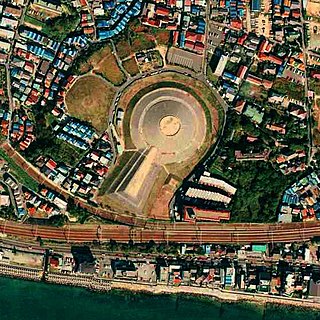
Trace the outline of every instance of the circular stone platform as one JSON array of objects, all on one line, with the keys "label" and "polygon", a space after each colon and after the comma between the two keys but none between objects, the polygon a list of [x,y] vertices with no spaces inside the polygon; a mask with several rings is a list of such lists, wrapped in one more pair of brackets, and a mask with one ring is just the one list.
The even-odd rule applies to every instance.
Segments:
[{"label": "circular stone platform", "polygon": [[167,136],[172,136],[176,135],[179,131],[181,127],[181,122],[179,118],[169,115],[171,116],[166,116],[160,120],[159,126],[160,128],[161,133]]},{"label": "circular stone platform", "polygon": [[147,94],[140,99],[134,108],[131,118],[130,125],[131,137],[133,142],[139,150],[152,146],[158,149],[160,163],[164,164],[167,163],[180,162],[186,160],[196,153],[203,143],[206,136],[206,120],[203,108],[197,100],[190,94],[182,90],[173,88],[161,88],[153,91]]}]

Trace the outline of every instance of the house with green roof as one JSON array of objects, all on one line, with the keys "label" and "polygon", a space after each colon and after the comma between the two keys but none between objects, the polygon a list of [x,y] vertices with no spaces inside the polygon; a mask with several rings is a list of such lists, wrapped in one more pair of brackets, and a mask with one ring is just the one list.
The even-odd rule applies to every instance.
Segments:
[{"label": "house with green roof", "polygon": [[257,252],[266,253],[267,249],[267,244],[253,244],[252,247],[252,251]]}]

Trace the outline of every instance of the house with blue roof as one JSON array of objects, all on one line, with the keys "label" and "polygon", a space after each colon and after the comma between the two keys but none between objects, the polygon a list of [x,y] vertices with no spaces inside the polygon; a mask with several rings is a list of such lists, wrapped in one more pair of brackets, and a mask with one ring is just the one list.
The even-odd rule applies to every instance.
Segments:
[{"label": "house with blue roof", "polygon": [[255,12],[260,12],[261,10],[261,0],[251,0],[251,10]]}]

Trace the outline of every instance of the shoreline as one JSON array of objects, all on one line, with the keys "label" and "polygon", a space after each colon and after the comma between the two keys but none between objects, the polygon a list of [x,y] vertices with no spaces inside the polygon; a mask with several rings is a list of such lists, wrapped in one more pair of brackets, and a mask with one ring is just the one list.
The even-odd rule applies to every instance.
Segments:
[{"label": "shoreline", "polygon": [[140,293],[154,295],[186,295],[198,298],[206,298],[223,303],[250,303],[262,306],[269,304],[291,306],[299,308],[304,308],[320,310],[320,300],[302,299],[254,293],[226,290],[215,288],[188,286],[169,286],[165,284],[157,283],[149,283],[134,281],[101,278],[94,275],[52,273],[52,272],[44,274],[42,269],[23,266],[17,266],[0,263],[0,276],[8,278],[26,280],[36,282],[40,282],[65,286],[77,287],[81,287],[93,292],[104,293],[112,291],[119,291],[133,293]]},{"label": "shoreline", "polygon": [[250,303],[262,306],[268,304],[290,306],[298,308],[304,308],[320,310],[320,301],[316,302],[312,300],[308,300],[278,296],[233,291],[229,290],[204,288],[205,287],[196,287],[182,286],[176,287],[158,284],[157,285],[141,284],[135,283],[131,284],[121,281],[111,283],[111,288],[114,290],[142,293],[157,295],[186,295],[199,298],[208,298],[223,303]]}]

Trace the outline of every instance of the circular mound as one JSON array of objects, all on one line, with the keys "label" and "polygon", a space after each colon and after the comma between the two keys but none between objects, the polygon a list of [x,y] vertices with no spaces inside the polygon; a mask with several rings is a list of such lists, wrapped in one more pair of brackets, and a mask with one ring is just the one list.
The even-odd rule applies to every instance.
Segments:
[{"label": "circular mound", "polygon": [[170,116],[166,116],[160,120],[159,127],[160,125],[160,130],[164,135],[168,136],[172,136],[176,135],[179,131],[181,127],[181,123],[180,119],[174,116],[168,115]]},{"label": "circular mound", "polygon": [[149,147],[153,147],[157,148],[161,164],[185,161],[191,157],[200,148],[204,141],[206,136],[206,119],[203,109],[198,101],[190,94],[180,89],[170,88],[162,88],[150,92],[141,98],[135,106],[131,117],[130,126],[131,137],[133,142],[138,149],[143,149]]}]

